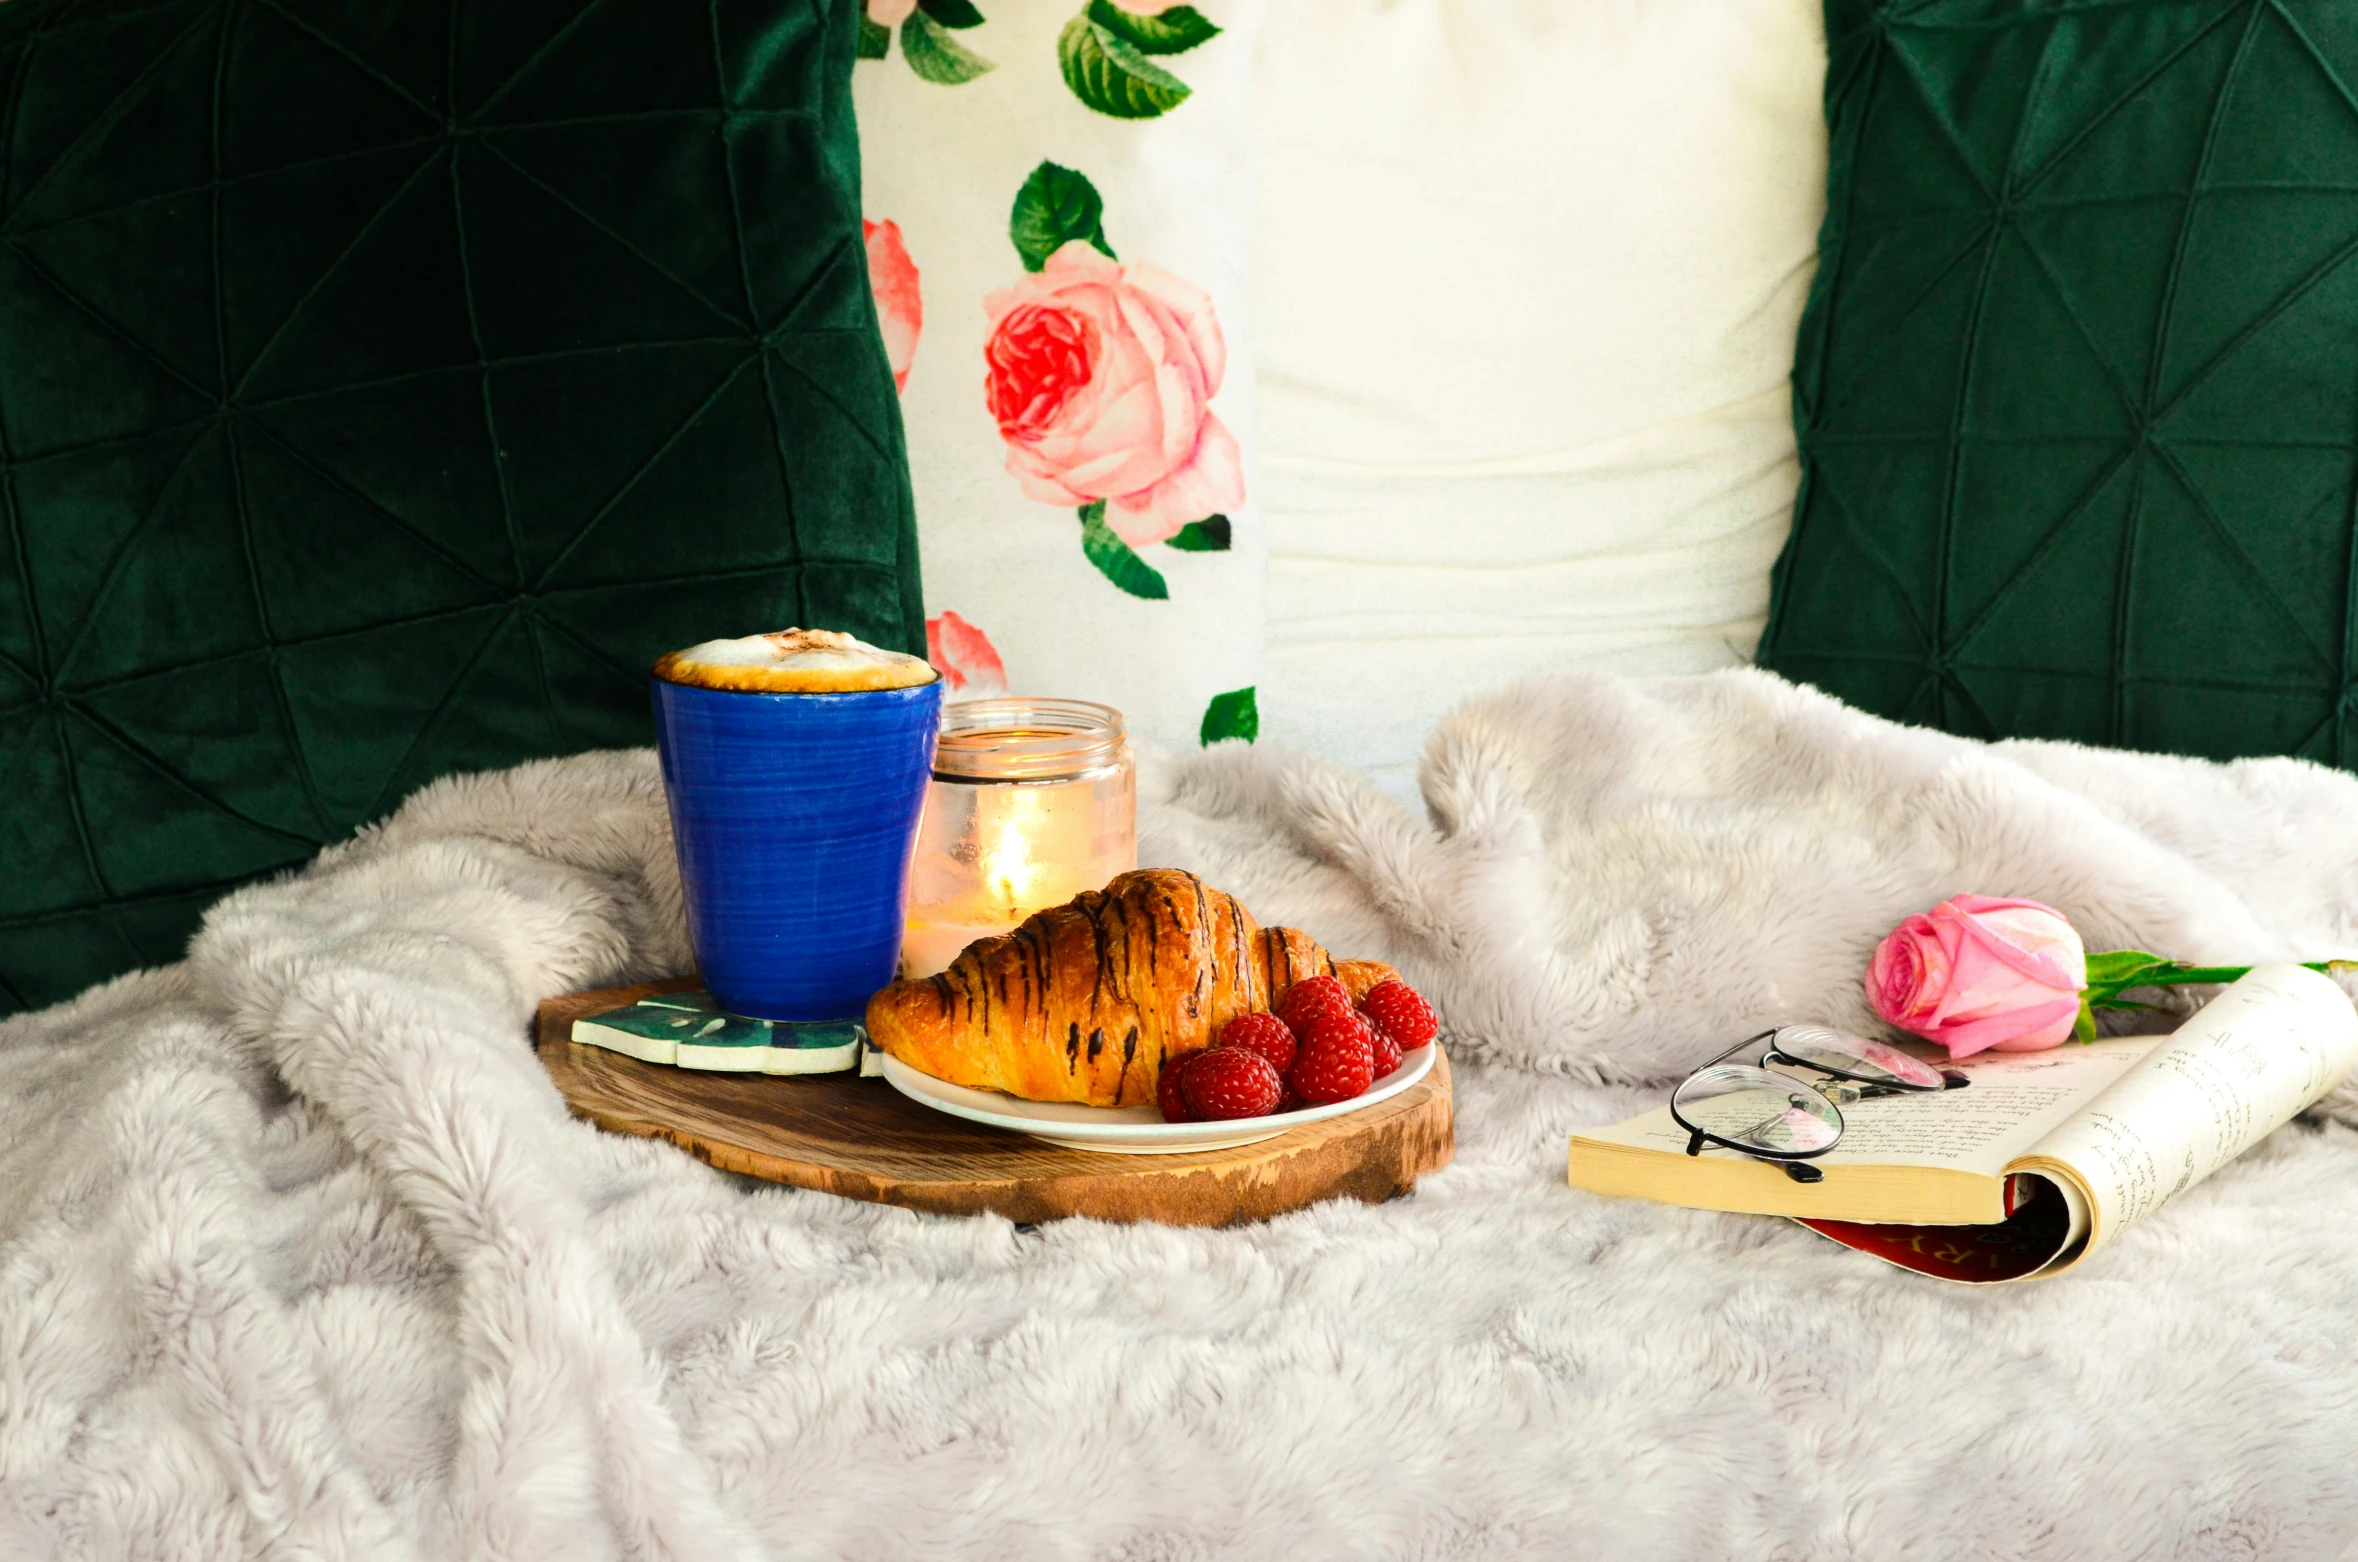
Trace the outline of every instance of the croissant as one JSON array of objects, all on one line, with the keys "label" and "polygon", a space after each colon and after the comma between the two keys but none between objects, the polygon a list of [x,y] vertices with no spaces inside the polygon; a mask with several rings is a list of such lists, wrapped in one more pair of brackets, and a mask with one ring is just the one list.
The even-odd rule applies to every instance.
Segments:
[{"label": "croissant", "polygon": [[877,1046],[913,1068],[948,1082],[1034,1100],[1117,1107],[1153,1103],[1163,1062],[1178,1053],[1211,1045],[1218,1028],[1240,1013],[1272,1009],[1292,984],[1317,974],[1337,974],[1356,1000],[1395,971],[1378,961],[1337,962],[1307,934],[1287,927],[1262,928],[1235,898],[1180,870],[1148,870],[1121,874],[1105,887],[1030,917],[1010,934],[974,942],[937,976],[892,984],[870,998],[866,1025]]}]

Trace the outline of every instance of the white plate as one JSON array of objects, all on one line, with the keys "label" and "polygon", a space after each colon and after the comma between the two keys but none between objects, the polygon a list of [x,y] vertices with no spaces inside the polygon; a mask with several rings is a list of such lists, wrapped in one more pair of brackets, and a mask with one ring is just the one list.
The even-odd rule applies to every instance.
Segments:
[{"label": "white plate", "polygon": [[1029,1101],[994,1092],[958,1086],[918,1071],[888,1054],[883,1057],[883,1077],[915,1102],[963,1119],[1026,1133],[1052,1144],[1107,1153],[1142,1154],[1184,1153],[1237,1147],[1270,1139],[1297,1127],[1345,1115],[1385,1101],[1422,1079],[1432,1068],[1438,1048],[1429,1044],[1405,1053],[1400,1067],[1373,1082],[1366,1092],[1349,1100],[1270,1116],[1214,1122],[1168,1123],[1154,1106],[1101,1108],[1078,1104]]}]

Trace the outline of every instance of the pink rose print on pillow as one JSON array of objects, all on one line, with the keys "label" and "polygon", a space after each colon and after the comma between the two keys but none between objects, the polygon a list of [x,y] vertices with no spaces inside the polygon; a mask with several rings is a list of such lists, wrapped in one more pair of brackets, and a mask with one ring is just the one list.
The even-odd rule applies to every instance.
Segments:
[{"label": "pink rose print on pillow", "polygon": [[1006,467],[1032,499],[1080,507],[1104,500],[1103,522],[1132,548],[1163,541],[1190,525],[1243,503],[1242,452],[1208,403],[1222,385],[1227,348],[1210,299],[1202,290],[1148,264],[1118,264],[1087,240],[1074,238],[1049,253],[1038,273],[985,299],[993,331],[987,346],[986,399],[1008,448]]},{"label": "pink rose print on pillow", "polygon": [[862,220],[869,276],[880,327],[897,390],[904,391],[921,329],[923,313],[919,273],[910,256],[895,222]]},{"label": "pink rose print on pillow", "polygon": [[1211,300],[1203,291],[1151,265],[1121,265],[1103,227],[1104,198],[1084,173],[1044,160],[1028,175],[1011,208],[1008,237],[1031,278],[987,298],[985,403],[1007,446],[1006,468],[1034,500],[1077,506],[1083,557],[1115,587],[1145,601],[1169,600],[1169,583],[1135,550],[1158,541],[1182,553],[1226,553],[1234,547],[1234,527],[1224,511],[1245,499],[1238,443],[1209,407],[1225,375],[1226,345]]},{"label": "pink rose print on pillow", "polygon": [[1003,662],[985,632],[953,611],[947,610],[926,621],[928,661],[941,673],[949,691],[979,697],[1006,693],[1007,683]]}]

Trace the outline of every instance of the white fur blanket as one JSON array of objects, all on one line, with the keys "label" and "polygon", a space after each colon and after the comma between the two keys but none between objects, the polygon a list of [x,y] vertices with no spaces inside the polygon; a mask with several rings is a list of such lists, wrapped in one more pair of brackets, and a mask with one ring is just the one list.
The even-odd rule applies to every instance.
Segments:
[{"label": "white fur blanket", "polygon": [[646,754],[599,754],[429,787],[384,827],[216,910],[188,959],[0,1028],[0,1555],[193,1558],[2334,1557],[2358,1537],[2358,1365],[2342,1338],[2358,1305],[2358,1140],[2330,1117],[2290,1127],[2060,1281],[1960,1290],[1882,1267],[1787,1224],[1596,1199],[1562,1186],[1564,1135],[1650,1103],[1661,1079],[1743,1027],[1801,1015],[1853,1019],[1865,953],[1896,917],[1962,889],[2051,900],[2103,942],[2214,960],[2358,950],[2358,781],[2288,761],[2218,767],[2031,745],[1982,746],[1878,724],[1756,673],[1682,681],[1549,683],[1467,708],[1435,736],[1422,822],[1344,772],[1236,747],[1164,766],[1147,789],[1147,859],[1189,866],[1345,951],[1394,957],[1441,1002],[1459,1069],[1459,1162],[1406,1199],[1215,1231],[932,1217],[729,1180],[669,1149],[571,1123],[525,1046],[524,1018],[542,995],[680,967],[687,959],[658,783]]}]

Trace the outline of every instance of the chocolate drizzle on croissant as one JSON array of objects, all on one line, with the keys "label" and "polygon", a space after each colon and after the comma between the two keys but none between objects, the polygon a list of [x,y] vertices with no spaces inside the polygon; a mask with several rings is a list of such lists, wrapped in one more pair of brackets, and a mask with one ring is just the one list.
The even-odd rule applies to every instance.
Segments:
[{"label": "chocolate drizzle on croissant", "polygon": [[1104,889],[1034,915],[1008,935],[976,942],[938,976],[889,986],[870,999],[866,1024],[877,1045],[914,1068],[951,1082],[1031,1099],[1107,1106],[1151,1104],[1164,1059],[1211,1043],[1219,1027],[1238,1013],[1273,1008],[1289,986],[1313,974],[1338,973],[1357,997],[1391,970],[1374,962],[1337,963],[1308,936],[1292,928],[1261,928],[1235,898],[1182,871],[1150,870],[1120,875]]}]

